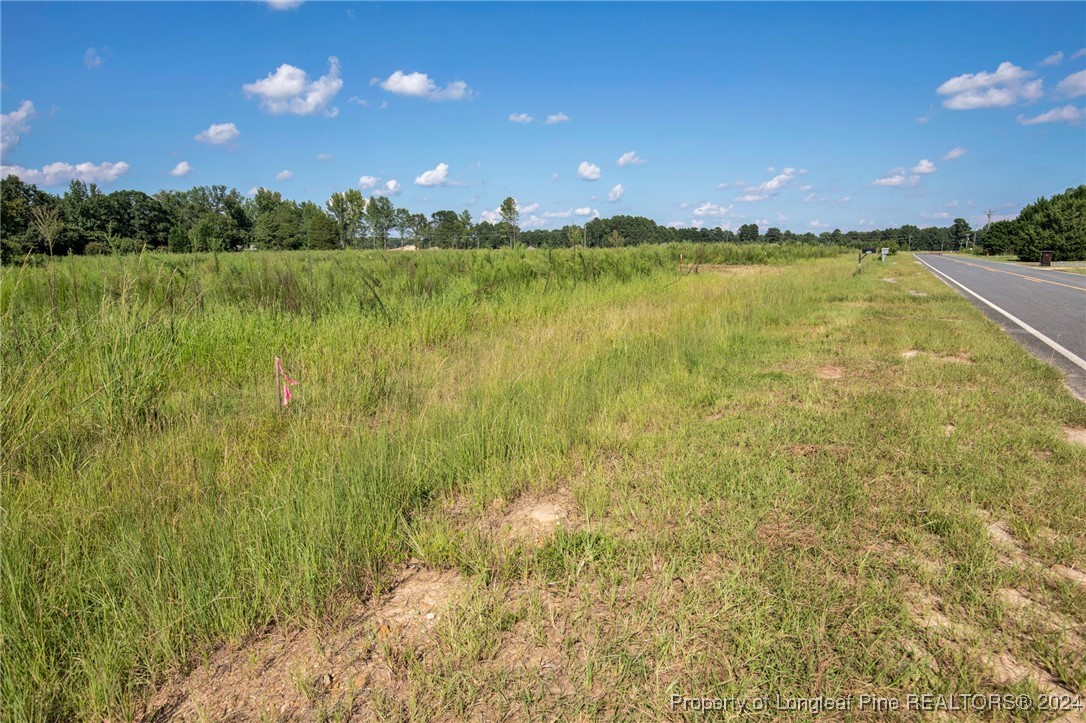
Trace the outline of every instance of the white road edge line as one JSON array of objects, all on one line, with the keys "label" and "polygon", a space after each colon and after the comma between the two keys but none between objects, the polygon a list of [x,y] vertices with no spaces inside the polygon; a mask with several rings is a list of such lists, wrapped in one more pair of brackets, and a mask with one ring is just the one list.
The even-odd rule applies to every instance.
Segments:
[{"label": "white road edge line", "polygon": [[1050,338],[1003,309],[986,299],[917,256],[916,260],[923,264],[934,272],[948,281],[958,286],[965,291],[1013,322],[1080,368],[1086,371],[1086,361]]}]

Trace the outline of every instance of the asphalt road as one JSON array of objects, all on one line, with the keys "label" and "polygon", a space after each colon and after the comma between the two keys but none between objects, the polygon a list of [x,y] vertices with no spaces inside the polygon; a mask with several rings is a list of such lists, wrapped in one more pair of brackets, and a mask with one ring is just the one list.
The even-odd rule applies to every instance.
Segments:
[{"label": "asphalt road", "polygon": [[917,254],[916,258],[934,271],[935,275],[964,296],[1037,357],[1065,371],[1068,385],[1079,397],[1086,400],[1086,275],[985,260],[980,258],[943,255]]}]

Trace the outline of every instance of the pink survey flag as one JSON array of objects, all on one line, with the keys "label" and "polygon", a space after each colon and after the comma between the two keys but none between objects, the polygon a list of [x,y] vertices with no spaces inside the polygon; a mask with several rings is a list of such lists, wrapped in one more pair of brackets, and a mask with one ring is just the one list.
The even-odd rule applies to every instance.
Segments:
[{"label": "pink survey flag", "polygon": [[283,380],[283,392],[282,403],[284,407],[289,404],[292,397],[290,387],[298,382],[287,375],[282,366],[281,359],[276,355],[275,360],[277,372],[280,374]]}]

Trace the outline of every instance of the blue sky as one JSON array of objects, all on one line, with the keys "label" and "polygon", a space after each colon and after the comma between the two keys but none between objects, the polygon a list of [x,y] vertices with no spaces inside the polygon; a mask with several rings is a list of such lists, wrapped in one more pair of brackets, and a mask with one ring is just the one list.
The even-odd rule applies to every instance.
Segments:
[{"label": "blue sky", "polygon": [[419,212],[467,208],[477,220],[488,217],[507,195],[518,198],[524,227],[552,228],[619,213],[650,216],[661,223],[731,228],[750,222],[798,231],[948,224],[959,215],[979,226],[989,208],[1005,219],[1031,201],[1086,181],[1086,3],[699,3],[695,4],[419,3],[52,3],[4,2],[0,7],[2,54],[3,170],[59,193],[73,176],[96,181],[105,189],[159,190],[221,183],[248,192],[259,185],[322,204],[332,192],[354,187],[392,194],[394,204]]}]

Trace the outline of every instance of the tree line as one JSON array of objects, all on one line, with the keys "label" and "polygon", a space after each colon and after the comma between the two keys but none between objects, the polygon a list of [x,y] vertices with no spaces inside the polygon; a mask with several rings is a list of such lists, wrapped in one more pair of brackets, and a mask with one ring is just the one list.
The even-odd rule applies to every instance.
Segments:
[{"label": "tree line", "polygon": [[1017,218],[993,222],[981,233],[979,244],[987,254],[1014,254],[1022,261],[1037,261],[1042,250],[1053,250],[1056,261],[1073,261],[1086,260],[1086,183],[1047,199],[1043,197],[1022,209]]},{"label": "tree line", "polygon": [[678,242],[791,243],[921,250],[955,250],[969,242],[974,233],[963,218],[947,228],[910,226],[864,231],[801,233],[770,227],[763,232],[755,223],[744,224],[735,231],[718,228],[672,228],[640,216],[617,215],[551,230],[522,230],[516,200],[506,197],[499,209],[499,220],[475,222],[469,211],[440,210],[427,215],[396,207],[386,195],[367,198],[357,189],[334,193],[322,207],[311,201],[297,202],[262,187],[250,198],[227,186],[200,186],[185,190],[163,190],[151,195],[130,189],[105,193],[96,185],[73,180],[64,194],[53,195],[10,175],[0,180],[0,256],[5,263],[30,253],[69,254],[113,254],[137,252],[144,248],[184,252],[217,252],[247,249],[307,249],[386,248],[411,244],[419,248],[494,248],[519,244],[537,247],[587,246],[600,247]]}]

